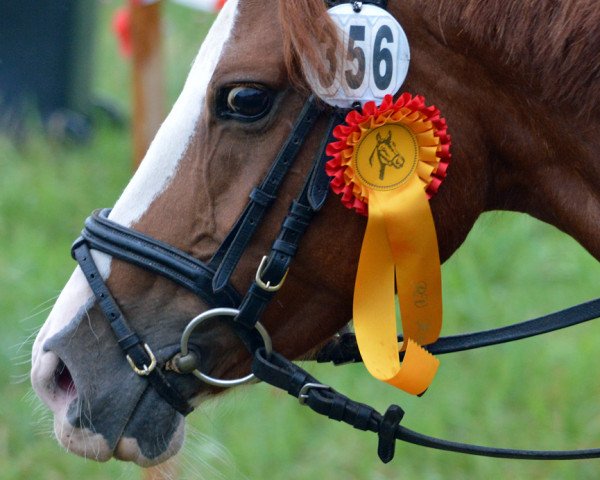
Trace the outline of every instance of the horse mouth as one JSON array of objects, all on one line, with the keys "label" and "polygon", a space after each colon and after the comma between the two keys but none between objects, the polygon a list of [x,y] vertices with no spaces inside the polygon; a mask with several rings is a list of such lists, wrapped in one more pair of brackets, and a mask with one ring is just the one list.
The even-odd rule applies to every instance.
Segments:
[{"label": "horse mouth", "polygon": [[[182,446],[185,437],[183,419],[177,415],[167,418],[162,425],[166,430],[156,429],[149,438],[144,438],[144,417],[152,414],[149,404],[155,405],[158,400],[154,392],[143,385],[139,392],[129,399],[126,406],[111,403],[111,398],[122,398],[125,394],[117,395],[111,393],[98,399],[89,397],[89,386],[84,378],[91,377],[97,382],[93,369],[88,376],[77,369],[78,364],[69,368],[67,359],[63,360],[56,352],[48,349],[39,358],[31,380],[38,395],[54,414],[54,431],[57,441],[69,452],[88,459],[103,462],[112,458],[135,463],[143,467],[153,466],[164,461],[178,452]],[[113,411],[113,415],[105,415],[109,411]],[[139,409],[142,402],[146,405]],[[157,437],[163,440],[157,442]]]}]

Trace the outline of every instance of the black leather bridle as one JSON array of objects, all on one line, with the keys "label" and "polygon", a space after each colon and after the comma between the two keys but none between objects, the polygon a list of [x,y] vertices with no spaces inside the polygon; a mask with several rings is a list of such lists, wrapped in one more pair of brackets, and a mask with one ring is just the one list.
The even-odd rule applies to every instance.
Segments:
[{"label": "black leather bridle", "polygon": [[[330,139],[328,135],[300,193],[291,205],[269,255],[264,257],[257,271],[255,280],[244,297],[228,281],[267,211],[276,198],[278,190],[310,131],[324,111],[324,105],[312,95],[304,106],[291,132],[261,184],[252,190],[247,206],[211,260],[206,264],[172,246],[108,220],[109,209],[94,212],[86,221],[84,230],[72,247],[72,254],[79,264],[98,302],[99,307],[108,321],[117,338],[118,343],[135,372],[147,378],[160,395],[182,414],[189,414],[193,409],[168,380],[164,371],[168,361],[156,359],[152,350],[131,328],[102,278],[89,249],[100,251],[160,275],[184,287],[197,295],[211,310],[199,317],[200,322],[210,316],[213,308],[228,308],[219,316],[234,316],[233,326],[240,337],[252,352],[270,342],[259,320],[264,308],[282,285],[301,238],[314,214],[323,206],[328,193],[329,179],[325,173],[325,147]],[[197,359],[187,356],[187,343],[182,345],[186,358],[178,357],[167,365],[178,374],[197,372]],[[245,382],[220,381],[211,377],[196,375],[214,385],[226,387]],[[330,111],[328,126],[329,133],[342,118],[338,112]],[[191,327],[199,325],[196,320]]]},{"label": "black leather bridle", "polygon": [[[329,179],[325,173],[325,148],[336,125],[342,122],[347,111],[326,107],[312,95],[304,106],[291,132],[261,184],[252,190],[247,206],[211,260],[205,263],[172,246],[108,220],[109,210],[96,211],[86,220],[84,229],[71,250],[88,281],[101,311],[109,323],[124,354],[136,373],[147,378],[158,394],[184,416],[194,409],[168,379],[168,371],[180,374],[192,374],[213,385],[226,387],[248,382],[255,377],[284,390],[318,413],[361,429],[376,432],[379,436],[379,456],[385,462],[392,460],[396,439],[432,448],[494,457],[549,460],[595,458],[600,456],[600,449],[564,451],[535,451],[492,448],[445,441],[417,433],[400,425],[404,413],[400,407],[392,405],[383,416],[369,406],[351,400],[318,381],[299,367],[272,350],[268,334],[259,321],[264,310],[283,283],[304,233],[314,215],[321,209],[328,195]],[[151,347],[131,328],[101,276],[90,250],[99,251],[167,278],[197,295],[210,309],[191,321],[182,336],[180,352],[172,358],[156,358]],[[279,188],[310,131],[321,116],[327,116],[327,133],[300,192],[291,205],[268,255],[264,257],[249,290],[242,296],[230,283],[230,278],[270,206],[275,202]],[[200,372],[197,355],[187,346],[191,333],[202,321],[215,316],[233,318],[231,325],[253,355],[253,374],[238,380],[218,380]],[[444,338],[426,348],[433,353],[439,354],[467,350],[525,338],[563,328],[600,317],[600,299],[540,318],[503,328]],[[353,334],[343,334],[329,342],[317,356],[317,361],[338,364],[361,361]],[[329,6],[340,3],[372,3],[385,7],[385,0],[369,2],[329,2]]]}]

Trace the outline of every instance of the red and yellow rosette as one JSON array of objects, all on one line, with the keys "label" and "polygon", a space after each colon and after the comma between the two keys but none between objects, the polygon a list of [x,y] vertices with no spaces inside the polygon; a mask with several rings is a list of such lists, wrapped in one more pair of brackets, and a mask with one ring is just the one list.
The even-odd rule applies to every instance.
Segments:
[{"label": "red and yellow rosette", "polygon": [[[334,137],[338,140],[327,145],[327,153],[332,159],[325,165],[333,191],[341,195],[343,204],[368,217],[356,278],[353,308],[353,316],[358,345],[366,367],[374,377],[415,395],[423,393],[431,383],[440,362],[422,347],[436,341],[440,333],[442,320],[441,273],[436,233],[429,202],[444,179],[450,158],[450,140],[445,121],[436,107],[425,105],[424,97],[404,93],[395,102],[389,94],[379,107],[373,102],[366,103],[361,112],[354,110],[347,115],[345,124],[335,128]],[[402,349],[406,352],[400,364],[396,325],[396,292],[399,301],[404,339]]]}]

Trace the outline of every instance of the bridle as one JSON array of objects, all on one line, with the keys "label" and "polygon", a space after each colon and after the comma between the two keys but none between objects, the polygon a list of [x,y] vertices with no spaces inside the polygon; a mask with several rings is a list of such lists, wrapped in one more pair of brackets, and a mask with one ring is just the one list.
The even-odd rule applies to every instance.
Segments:
[{"label": "bridle", "polygon": [[[210,385],[225,388],[250,382],[257,378],[286,391],[316,412],[360,429],[376,432],[379,437],[379,456],[385,462],[392,460],[396,439],[432,448],[493,457],[548,460],[595,458],[600,457],[600,449],[561,451],[538,451],[492,448],[446,441],[417,433],[400,425],[404,412],[394,404],[382,415],[367,405],[353,401],[320,382],[305,371],[273,350],[268,333],[259,321],[265,308],[283,284],[304,233],[327,199],[330,184],[324,166],[326,160],[325,147],[331,140],[333,128],[342,122],[348,111],[326,107],[312,95],[304,105],[291,131],[262,182],[252,190],[247,206],[212,258],[205,263],[172,246],[109,220],[110,209],[96,211],[86,220],[84,229],[72,248],[72,254],[79,264],[93,292],[99,307],[115,334],[117,342],[136,374],[146,378],[161,397],[184,416],[194,410],[187,400],[169,380],[170,376],[192,374]],[[179,352],[168,358],[157,358],[152,349],[130,326],[104,281],[91,254],[91,250],[99,251],[169,279],[198,296],[210,308],[192,320],[183,332]],[[290,206],[271,249],[258,266],[254,281],[243,296],[231,285],[230,278],[270,206],[276,201],[279,188],[309,133],[321,116],[327,116],[327,132],[302,188]],[[240,379],[224,380],[211,377],[200,371],[197,350],[189,345],[192,333],[201,324],[212,317],[225,318],[253,355],[252,373]],[[567,327],[600,317],[600,298],[547,316],[503,328],[443,338],[427,347],[430,352],[439,354],[467,350],[521,339]],[[335,337],[317,354],[317,361],[339,364],[361,361],[354,335],[347,333]],[[379,0],[370,2],[385,7],[386,1]]]},{"label": "bridle", "polygon": [[[328,195],[329,179],[325,173],[325,147],[330,140],[329,135],[324,140],[318,155],[298,196],[292,203],[268,255],[263,258],[256,272],[255,280],[245,295],[240,295],[229,281],[232,274],[268,209],[276,199],[277,192],[306,138],[325,109],[324,105],[312,95],[305,104],[289,135],[261,184],[252,190],[247,206],[210,261],[204,263],[171,246],[109,220],[110,209],[96,211],[86,220],[84,229],[72,248],[72,255],[78,262],[90,285],[100,308],[117,337],[117,341],[135,372],[147,378],[161,396],[183,415],[190,413],[192,408],[167,379],[164,368],[182,374],[192,373],[214,386],[230,387],[254,380],[254,375],[235,380],[220,380],[208,376],[197,369],[198,360],[187,344],[193,330],[204,321],[214,316],[233,318],[232,327],[252,353],[260,347],[271,349],[270,338],[258,320],[270,300],[282,286],[303,234],[315,213],[321,209]],[[181,351],[173,358],[159,362],[150,347],[132,330],[101,276],[89,249],[100,251],[160,275],[186,288],[198,296],[211,309],[192,320],[182,335]],[[330,110],[327,129],[330,133],[342,119],[342,112]]]}]

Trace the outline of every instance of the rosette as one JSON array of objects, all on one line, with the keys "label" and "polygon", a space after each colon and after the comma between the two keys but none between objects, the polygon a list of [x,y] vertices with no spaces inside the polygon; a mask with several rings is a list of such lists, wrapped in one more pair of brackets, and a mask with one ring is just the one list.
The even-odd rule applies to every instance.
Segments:
[{"label": "rosette", "polygon": [[[327,153],[332,159],[326,163],[326,172],[331,178],[331,189],[340,196],[344,205],[368,217],[356,278],[353,308],[354,323],[358,344],[367,369],[377,378],[413,394],[420,394],[428,388],[440,363],[421,346],[436,342],[439,336],[442,320],[441,281],[440,264],[435,228],[428,201],[438,190],[445,176],[450,159],[450,137],[447,132],[446,121],[435,106],[426,106],[424,98],[404,93],[396,101],[388,94],[380,106],[367,102],[361,111],[353,110],[346,116],[346,123],[335,128],[333,134],[337,140],[328,145]],[[400,365],[396,326],[396,293],[399,302],[404,340],[405,359]]]}]

